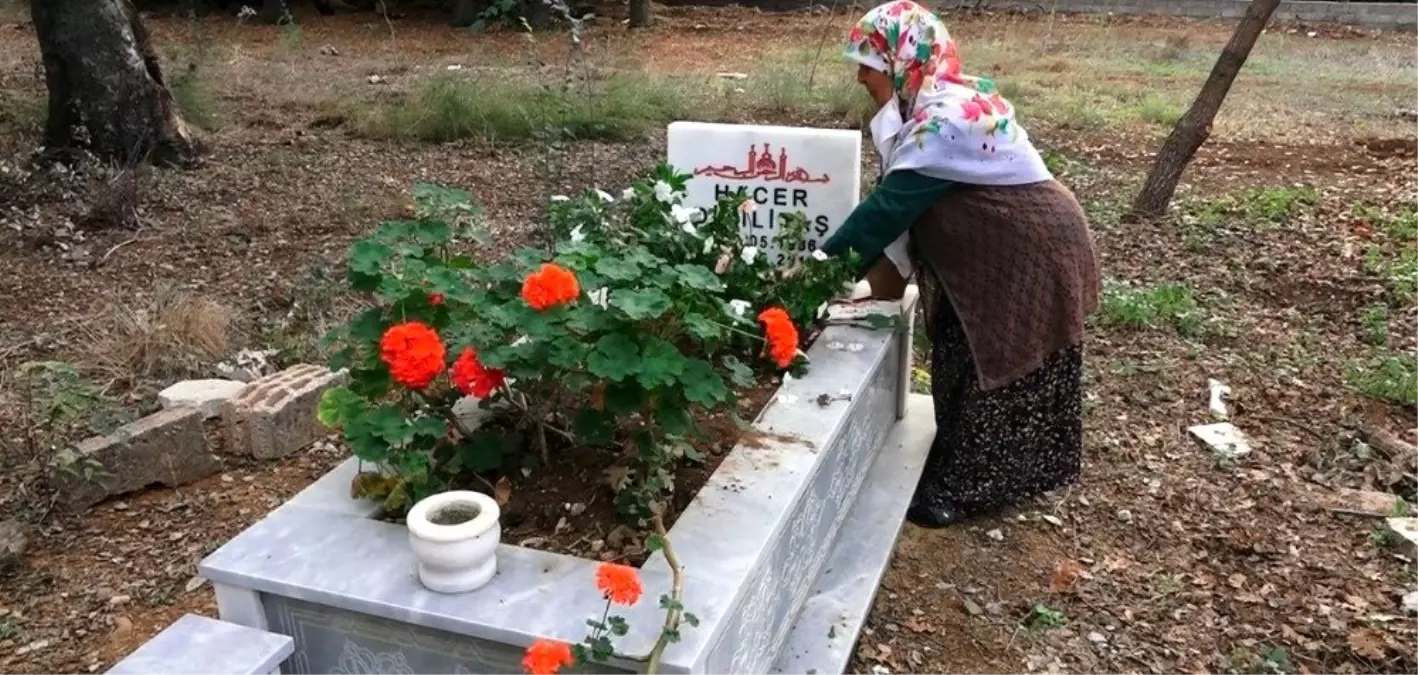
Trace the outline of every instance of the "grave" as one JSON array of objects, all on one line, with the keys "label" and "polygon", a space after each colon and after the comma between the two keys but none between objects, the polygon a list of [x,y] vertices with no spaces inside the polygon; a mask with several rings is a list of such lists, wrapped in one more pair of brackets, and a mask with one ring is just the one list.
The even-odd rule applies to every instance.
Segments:
[{"label": "grave", "polygon": [[742,214],[741,232],[748,243],[775,257],[781,254],[775,240],[782,214],[802,212],[808,219],[808,235],[802,255],[817,249],[837,229],[860,200],[862,154],[861,135],[857,131],[770,126],[675,122],[668,127],[668,163],[678,171],[690,174],[685,205],[709,209],[721,198],[742,189],[755,206],[752,211]]},{"label": "grave", "polygon": [[188,613],[108,670],[108,675],[179,675],[191,673],[204,673],[228,675],[264,675],[281,672],[280,665],[293,651],[294,639],[288,637]]},{"label": "grave", "polygon": [[[902,301],[871,301],[837,310],[807,352],[813,366],[803,377],[787,380],[753,423],[754,442],[735,446],[668,532],[685,567],[684,603],[701,621],[666,651],[661,672],[842,672],[887,565],[934,431],[930,399],[910,394],[911,322],[901,320],[895,330],[872,330],[840,312],[913,316],[915,288]],[[489,584],[466,595],[433,594],[419,585],[405,527],[377,519],[378,504],[350,497],[349,483],[360,467],[352,458],[203,560],[198,571],[213,582],[222,619],[297,638],[284,672],[519,672],[523,650],[539,637],[576,643],[605,606],[593,583],[598,561],[501,543],[497,574]],[[775,254],[773,238],[782,212],[804,211],[813,226],[803,255],[830,235],[860,197],[860,136],[855,132],[677,123],[670,127],[670,161],[682,172],[693,173],[687,204],[708,206],[718,192],[743,188],[759,207],[745,214],[744,233]],[[639,570],[648,601],[622,612],[633,629],[616,643],[618,654],[648,654],[664,614],[653,600],[670,587],[670,571],[661,552],[654,552]],[[596,672],[638,672],[645,664],[632,659],[614,659]]]}]

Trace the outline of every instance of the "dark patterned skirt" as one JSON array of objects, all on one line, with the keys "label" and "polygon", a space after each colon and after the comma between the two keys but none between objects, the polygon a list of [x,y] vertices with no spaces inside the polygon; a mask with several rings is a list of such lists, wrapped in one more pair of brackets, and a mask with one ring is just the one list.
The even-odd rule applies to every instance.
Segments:
[{"label": "dark patterned skirt", "polygon": [[922,505],[951,508],[965,514],[978,513],[1013,504],[1074,481],[1079,476],[1083,438],[1082,413],[1082,346],[1070,347],[1053,353],[1035,370],[1014,382],[990,391],[982,391],[963,327],[946,294],[937,292],[930,300],[926,320],[932,346],[930,370],[937,431],[914,499]]}]

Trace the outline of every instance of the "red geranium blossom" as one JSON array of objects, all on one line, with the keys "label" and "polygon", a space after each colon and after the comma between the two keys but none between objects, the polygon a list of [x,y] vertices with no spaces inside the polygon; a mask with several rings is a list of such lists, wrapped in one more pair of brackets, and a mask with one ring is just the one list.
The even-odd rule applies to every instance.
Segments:
[{"label": "red geranium blossom", "polygon": [[386,330],[380,341],[380,358],[387,365],[394,380],[405,387],[416,390],[425,389],[444,369],[446,350],[437,333],[427,325],[416,321],[412,321],[395,325]]},{"label": "red geranium blossom", "polygon": [[505,383],[505,371],[498,369],[489,369],[481,364],[474,349],[466,347],[451,368],[451,379],[455,387],[465,395],[484,399]]},{"label": "red geranium blossom", "polygon": [[561,266],[551,263],[545,263],[538,271],[526,277],[521,292],[522,298],[535,310],[542,311],[571,302],[580,295],[580,286],[574,274]]}]

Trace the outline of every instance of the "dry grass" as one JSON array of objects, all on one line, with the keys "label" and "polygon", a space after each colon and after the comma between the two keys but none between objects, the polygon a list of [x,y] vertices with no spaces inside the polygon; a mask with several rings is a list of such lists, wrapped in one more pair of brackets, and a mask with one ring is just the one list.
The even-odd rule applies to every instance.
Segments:
[{"label": "dry grass", "polygon": [[168,381],[205,372],[211,364],[230,354],[239,340],[234,326],[236,316],[234,310],[217,301],[167,287],[159,287],[147,304],[137,306],[121,302],[111,302],[93,319],[84,326],[87,341],[93,346],[92,361],[96,367],[112,378],[136,384],[151,380]]}]

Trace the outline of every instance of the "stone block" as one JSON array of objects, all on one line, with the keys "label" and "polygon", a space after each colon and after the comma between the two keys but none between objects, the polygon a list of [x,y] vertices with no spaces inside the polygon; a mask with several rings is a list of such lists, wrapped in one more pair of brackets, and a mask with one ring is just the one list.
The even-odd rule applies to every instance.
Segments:
[{"label": "stone block", "polygon": [[84,440],[75,447],[76,455],[55,471],[56,482],[65,503],[72,508],[87,508],[107,498],[139,490],[155,484],[176,487],[216,473],[221,469],[221,463],[210,451],[203,432],[203,416],[199,409],[191,408],[175,408],[150,415],[122,427],[113,433]]},{"label": "stone block", "polygon": [[251,382],[238,394],[222,404],[222,422],[228,451],[260,458],[283,457],[327,435],[329,431],[317,418],[318,401],[326,390],[343,383],[347,377],[345,372],[332,372],[321,366],[301,364]]},{"label": "stone block", "polygon": [[196,673],[266,674],[280,672],[280,664],[290,656],[294,649],[294,640],[290,637],[188,613],[129,655],[107,672],[111,675],[156,675]]},{"label": "stone block", "polygon": [[187,407],[197,408],[202,411],[204,418],[209,419],[220,416],[222,404],[242,391],[247,385],[240,381],[217,379],[203,379],[178,382],[159,393],[159,401],[163,409],[169,409]]},{"label": "stone block", "polygon": [[4,574],[22,563],[28,541],[27,534],[28,527],[18,521],[0,521],[0,574]]},{"label": "stone block", "polygon": [[1395,535],[1395,544],[1399,551],[1409,556],[1418,555],[1418,517],[1393,517],[1386,520],[1387,529]]}]

